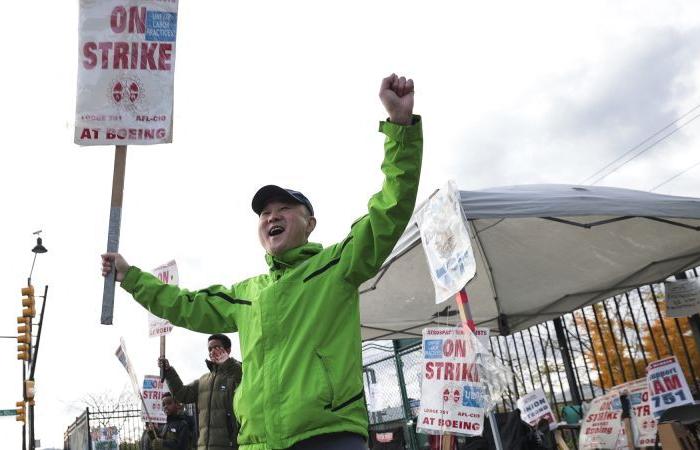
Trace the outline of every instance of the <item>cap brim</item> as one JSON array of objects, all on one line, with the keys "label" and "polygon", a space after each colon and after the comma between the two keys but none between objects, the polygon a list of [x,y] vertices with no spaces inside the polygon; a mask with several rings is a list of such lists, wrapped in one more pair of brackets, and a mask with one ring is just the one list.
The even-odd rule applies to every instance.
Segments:
[{"label": "cap brim", "polygon": [[301,202],[284,189],[275,185],[266,185],[259,189],[254,196],[252,200],[252,210],[258,215],[260,215],[268,201],[274,198],[285,199],[293,203],[301,204]]}]

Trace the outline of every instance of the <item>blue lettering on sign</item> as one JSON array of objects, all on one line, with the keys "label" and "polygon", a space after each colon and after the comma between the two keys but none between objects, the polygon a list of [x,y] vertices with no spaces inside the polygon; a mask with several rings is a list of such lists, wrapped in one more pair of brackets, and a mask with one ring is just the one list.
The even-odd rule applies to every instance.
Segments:
[{"label": "blue lettering on sign", "polygon": [[155,41],[174,42],[176,38],[177,13],[154,11],[147,11],[146,16],[146,28],[145,39],[148,41]]},{"label": "blue lettering on sign", "polygon": [[436,340],[425,340],[424,347],[424,353],[426,359],[438,359],[443,357],[442,346],[443,340],[438,339]]},{"label": "blue lettering on sign", "polygon": [[144,379],[143,386],[144,389],[155,389],[157,386],[156,380],[154,379]]},{"label": "blue lettering on sign", "polygon": [[464,387],[462,401],[462,406],[472,407],[477,408],[483,408],[484,404],[483,400],[484,394],[483,388],[477,386],[465,385]]}]

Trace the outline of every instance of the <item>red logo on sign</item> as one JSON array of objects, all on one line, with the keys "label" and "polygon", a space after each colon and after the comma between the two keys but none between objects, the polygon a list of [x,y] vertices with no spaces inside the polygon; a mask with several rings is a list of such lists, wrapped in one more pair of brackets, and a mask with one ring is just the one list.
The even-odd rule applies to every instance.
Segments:
[{"label": "red logo on sign", "polygon": [[131,103],[135,103],[138,99],[140,91],[139,85],[134,81],[117,81],[113,87],[112,94],[114,100],[118,103],[122,101],[126,97]]},{"label": "red logo on sign", "polygon": [[448,402],[450,394],[449,389],[445,389],[443,393],[443,400]]},{"label": "red logo on sign", "polygon": [[455,388],[453,396],[454,400],[455,403],[459,403],[460,399],[460,392],[457,388],[456,390]]}]

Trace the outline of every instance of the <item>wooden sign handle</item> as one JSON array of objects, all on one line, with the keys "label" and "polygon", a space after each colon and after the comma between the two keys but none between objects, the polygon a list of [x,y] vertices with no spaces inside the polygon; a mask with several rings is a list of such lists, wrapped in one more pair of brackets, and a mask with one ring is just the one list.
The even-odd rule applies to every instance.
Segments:
[{"label": "wooden sign handle", "polygon": [[[126,145],[116,145],[115,153],[111,203],[110,212],[108,234],[107,252],[118,252],[120,232],[121,218],[127,147]],[[105,278],[104,283],[102,303],[101,324],[106,325],[111,325],[113,320],[116,268],[113,263],[112,270]]]}]

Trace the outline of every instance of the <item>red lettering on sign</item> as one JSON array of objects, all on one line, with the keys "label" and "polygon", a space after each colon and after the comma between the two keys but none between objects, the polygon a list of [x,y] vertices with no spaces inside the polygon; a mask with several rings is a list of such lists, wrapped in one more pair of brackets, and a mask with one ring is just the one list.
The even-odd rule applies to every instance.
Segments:
[{"label": "red lettering on sign", "polygon": [[126,29],[128,23],[128,33],[145,33],[146,8],[144,7],[139,8],[135,6],[130,6],[128,13],[125,7],[121,6],[117,6],[113,10],[110,17],[110,27],[114,33],[123,33]]},{"label": "red lettering on sign", "polygon": [[680,389],[682,387],[681,384],[680,380],[677,374],[673,374],[673,375],[666,377],[663,378],[666,390]]}]

